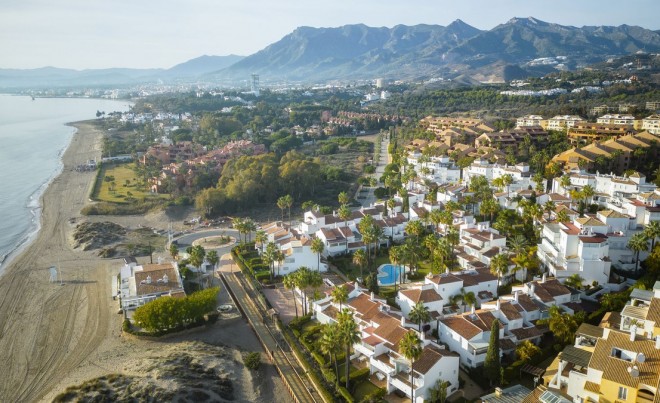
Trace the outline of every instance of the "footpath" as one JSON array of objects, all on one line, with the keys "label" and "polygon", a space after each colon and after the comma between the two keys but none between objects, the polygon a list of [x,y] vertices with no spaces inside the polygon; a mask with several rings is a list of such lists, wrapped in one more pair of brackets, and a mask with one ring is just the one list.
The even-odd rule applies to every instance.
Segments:
[{"label": "footpath", "polygon": [[[274,364],[296,403],[317,402],[324,402],[312,386],[313,382],[308,378],[304,369],[298,362],[291,349],[273,320],[269,318],[263,297],[255,290],[250,282],[245,280],[236,266],[236,271],[232,271],[230,265],[226,264],[218,271],[224,284],[236,303],[238,308],[247,320]],[[223,262],[232,258],[228,255],[224,255]]]}]

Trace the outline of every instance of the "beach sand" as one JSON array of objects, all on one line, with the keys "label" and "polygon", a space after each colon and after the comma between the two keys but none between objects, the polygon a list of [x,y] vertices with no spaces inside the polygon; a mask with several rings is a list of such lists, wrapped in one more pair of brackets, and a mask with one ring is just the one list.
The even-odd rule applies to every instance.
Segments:
[{"label": "beach sand", "polygon": [[[3,368],[0,380],[0,402],[49,401],[66,387],[102,375],[121,372],[126,360],[133,360],[162,343],[121,337],[121,322],[124,316],[116,314],[118,306],[111,296],[111,279],[119,272],[120,260],[100,259],[93,253],[72,249],[70,238],[75,223],[84,220],[79,211],[88,201],[89,190],[95,176],[94,172],[76,172],[73,168],[78,164],[101,156],[102,133],[90,124],[82,122],[74,125],[78,130],[63,156],[63,171],[50,185],[43,195],[41,229],[32,243],[6,267],[0,279],[0,362]],[[241,321],[228,329],[215,329],[192,339],[208,338],[212,341],[243,349],[259,350],[260,346],[246,324]],[[282,383],[273,373],[274,369],[266,368],[266,376],[271,381],[264,385],[267,394],[260,397],[277,401],[287,398]],[[49,282],[49,267],[55,265],[61,268],[63,284]],[[154,225],[154,217],[130,217],[131,225]],[[128,217],[100,217],[92,220],[101,219],[120,223],[129,221]],[[254,385],[237,385],[238,388],[249,388]],[[168,226],[165,219],[160,225],[163,229]],[[242,345],[233,345],[232,341],[239,340]],[[171,339],[163,342],[172,343],[178,341]],[[225,334],[232,336],[224,341]]]}]

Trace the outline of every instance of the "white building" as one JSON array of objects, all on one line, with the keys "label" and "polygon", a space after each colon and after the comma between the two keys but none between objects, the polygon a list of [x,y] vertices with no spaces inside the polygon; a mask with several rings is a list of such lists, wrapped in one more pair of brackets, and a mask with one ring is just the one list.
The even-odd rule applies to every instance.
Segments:
[{"label": "white building", "polygon": [[536,115],[528,115],[518,118],[517,117],[516,126],[517,127],[529,127],[542,126],[543,118],[542,116]]},{"label": "white building", "polygon": [[647,117],[643,119],[642,124],[642,130],[648,131],[649,133],[656,134],[660,134],[660,115],[655,114]]},{"label": "white building", "polygon": [[296,271],[301,267],[308,267],[314,269],[318,268],[321,272],[327,271],[327,264],[323,262],[319,262],[319,258],[317,254],[311,250],[311,238],[289,230],[284,227],[281,222],[273,222],[263,226],[262,229],[267,235],[267,241],[261,245],[255,245],[260,254],[266,250],[268,243],[274,243],[280,251],[284,253],[285,259],[281,262],[275,262],[276,275],[286,275]]},{"label": "white building", "polygon": [[584,121],[584,119],[578,116],[572,115],[557,115],[552,118],[548,119],[547,124],[546,130],[552,130],[559,131],[574,127],[576,123],[580,123]]},{"label": "white building", "polygon": [[177,263],[175,262],[160,264],[152,264],[138,265],[128,262],[120,269],[119,288],[119,293],[121,308],[125,310],[132,310],[158,298],[164,296],[174,297],[185,296],[182,280],[180,276]]},{"label": "white building", "polygon": [[607,114],[597,118],[597,123],[602,124],[628,125],[633,126],[635,122],[635,118],[631,115],[611,114]]},{"label": "white building", "polygon": [[426,157],[417,151],[408,155],[408,162],[412,164],[419,178],[433,182],[438,184],[457,183],[461,182],[461,170],[450,157],[446,156],[434,157]]}]

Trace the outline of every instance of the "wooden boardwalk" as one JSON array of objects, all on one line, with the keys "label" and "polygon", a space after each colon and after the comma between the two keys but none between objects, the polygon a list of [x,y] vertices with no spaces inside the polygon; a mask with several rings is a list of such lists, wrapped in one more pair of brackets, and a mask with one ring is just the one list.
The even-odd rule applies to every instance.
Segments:
[{"label": "wooden boardwalk", "polygon": [[304,368],[300,365],[280,331],[267,315],[267,309],[262,295],[257,292],[249,282],[244,279],[241,272],[236,273],[220,272],[223,282],[234,299],[240,311],[248,321],[264,348],[267,352],[292,396],[297,403],[317,402],[323,402],[323,400],[313,387],[309,386],[314,384],[306,374]]}]

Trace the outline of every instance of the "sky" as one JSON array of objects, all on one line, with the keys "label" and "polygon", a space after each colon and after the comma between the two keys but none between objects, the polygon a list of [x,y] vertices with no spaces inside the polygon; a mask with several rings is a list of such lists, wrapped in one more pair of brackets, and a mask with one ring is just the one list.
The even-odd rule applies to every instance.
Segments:
[{"label": "sky", "polygon": [[384,26],[426,24],[447,25],[458,18],[480,29],[490,29],[515,17],[534,17],[543,21],[575,26],[592,25],[636,25],[655,30],[660,29],[660,1],[656,0],[563,0],[316,0],[11,0],[3,0],[0,4],[0,68],[37,68],[47,66],[78,69],[121,67],[140,68],[167,68],[202,55],[249,55],[279,40],[299,26],[330,27],[360,23],[370,26]]}]

